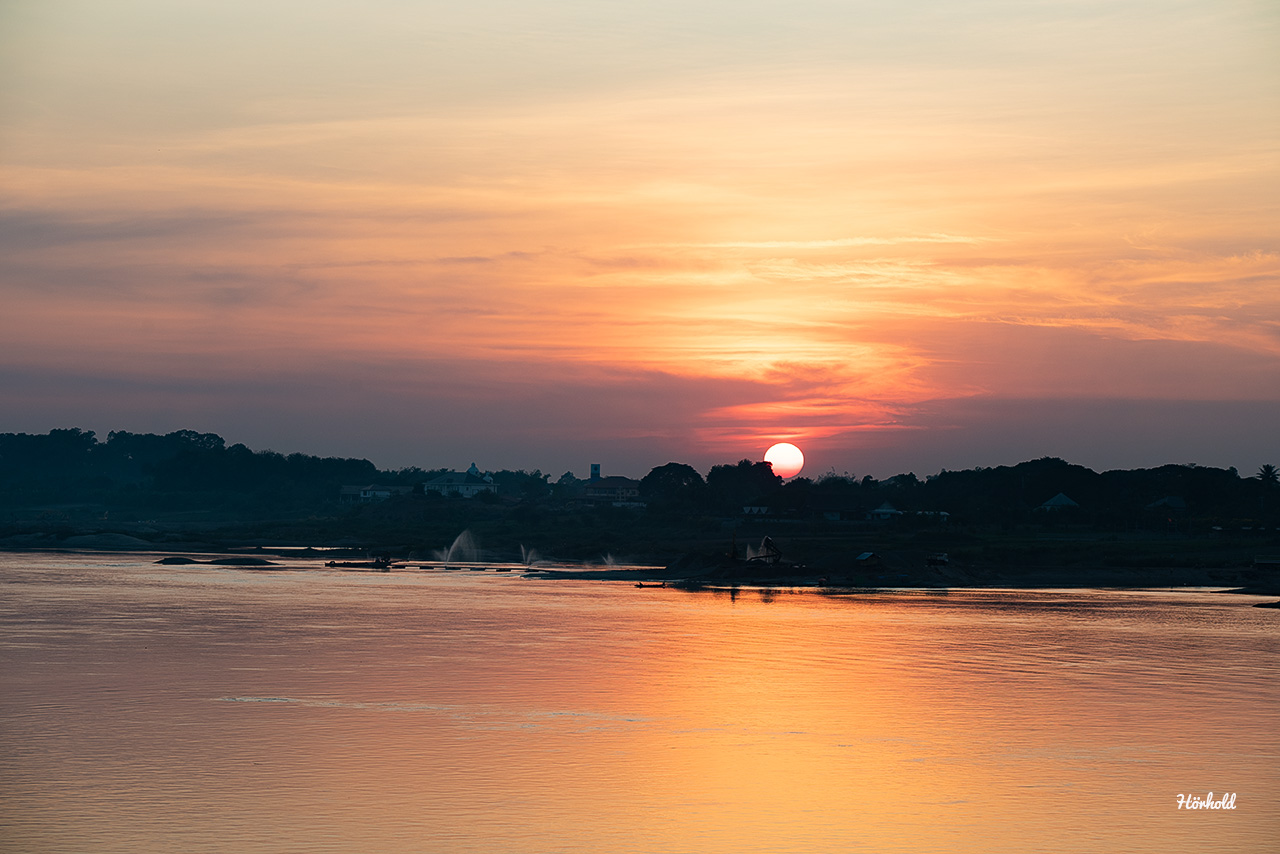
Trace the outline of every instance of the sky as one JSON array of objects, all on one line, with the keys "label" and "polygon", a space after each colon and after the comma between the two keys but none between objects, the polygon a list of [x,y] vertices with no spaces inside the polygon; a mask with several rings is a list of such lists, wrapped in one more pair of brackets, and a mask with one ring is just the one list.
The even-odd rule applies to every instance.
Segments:
[{"label": "sky", "polygon": [[8,0],[0,19],[0,432],[202,430],[260,449],[368,458],[380,466],[516,468],[639,476],[669,460],[707,467],[762,455],[776,440],[804,449],[807,475],[929,473],[1056,456],[1099,470],[1179,463],[1237,467],[1246,476],[1280,456],[1280,7],[1271,0],[841,0],[626,2],[528,0],[324,2]]}]

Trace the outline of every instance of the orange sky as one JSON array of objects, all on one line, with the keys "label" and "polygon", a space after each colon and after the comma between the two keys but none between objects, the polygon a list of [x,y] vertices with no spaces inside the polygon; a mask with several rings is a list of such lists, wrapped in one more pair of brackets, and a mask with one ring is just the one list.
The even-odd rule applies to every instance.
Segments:
[{"label": "orange sky", "polygon": [[1280,376],[1280,11],[1268,2],[867,3],[656,4],[487,2],[461,7],[383,0],[352,9],[297,3],[19,3],[0,11],[0,394],[0,431],[207,429],[254,446],[368,457],[381,465],[521,467],[582,473],[590,460],[633,476],[671,459],[706,465],[760,455],[774,440],[805,448],[808,474],[930,472],[1055,454],[1098,469],[1193,461],[1252,470],[1274,459]]}]

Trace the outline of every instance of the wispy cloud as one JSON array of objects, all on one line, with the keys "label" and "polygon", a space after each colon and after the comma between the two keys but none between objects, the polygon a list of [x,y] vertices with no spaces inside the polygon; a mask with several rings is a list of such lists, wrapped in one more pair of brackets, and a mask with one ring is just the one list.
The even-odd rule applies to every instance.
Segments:
[{"label": "wispy cloud", "polygon": [[890,246],[906,244],[964,244],[973,245],[995,242],[995,238],[942,234],[927,234],[884,237],[868,236],[810,240],[783,240],[729,241],[698,243],[672,243],[636,246],[632,248],[745,249],[829,249],[847,247],[878,246]]},{"label": "wispy cloud", "polygon": [[[1026,396],[1233,399],[1277,394],[1280,302],[1275,114],[1257,108],[1276,99],[1275,16],[1128,2],[1067,13],[1052,3],[893,6],[797,4],[744,9],[611,7],[598,20],[575,9],[501,2],[480,9],[344,13],[312,17],[304,38],[280,11],[157,9],[154,27],[132,27],[132,15],[87,4],[51,5],[21,39],[19,82],[3,93],[6,205],[0,213],[0,361],[83,389],[76,366],[153,380],[157,402],[176,394],[166,375],[231,386],[258,371],[325,392],[344,406],[394,409],[421,393],[445,412],[483,412],[495,425],[457,416],[483,435],[639,439],[680,437],[698,448],[750,444],[766,434],[854,444],[898,430],[940,429],[945,420],[917,417],[931,402]],[[278,395],[277,418],[305,407],[300,395]],[[610,402],[580,414],[570,399],[578,393]]]}]

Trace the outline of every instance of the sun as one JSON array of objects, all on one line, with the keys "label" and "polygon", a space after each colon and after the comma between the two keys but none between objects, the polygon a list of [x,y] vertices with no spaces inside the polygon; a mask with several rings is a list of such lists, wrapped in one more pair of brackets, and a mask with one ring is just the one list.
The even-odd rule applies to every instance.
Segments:
[{"label": "sun", "polygon": [[771,463],[774,473],[784,478],[791,478],[800,472],[804,464],[804,456],[801,450],[793,444],[784,442],[772,445],[766,452],[764,456],[765,461]]}]

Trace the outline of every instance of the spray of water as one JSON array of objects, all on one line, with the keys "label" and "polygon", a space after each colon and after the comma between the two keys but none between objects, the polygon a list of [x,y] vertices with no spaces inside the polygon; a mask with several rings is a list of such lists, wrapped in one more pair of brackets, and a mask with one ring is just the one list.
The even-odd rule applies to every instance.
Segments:
[{"label": "spray of water", "polygon": [[437,560],[447,566],[460,562],[476,563],[479,559],[479,550],[469,530],[464,530],[455,539],[448,549],[438,549],[433,552]]}]

